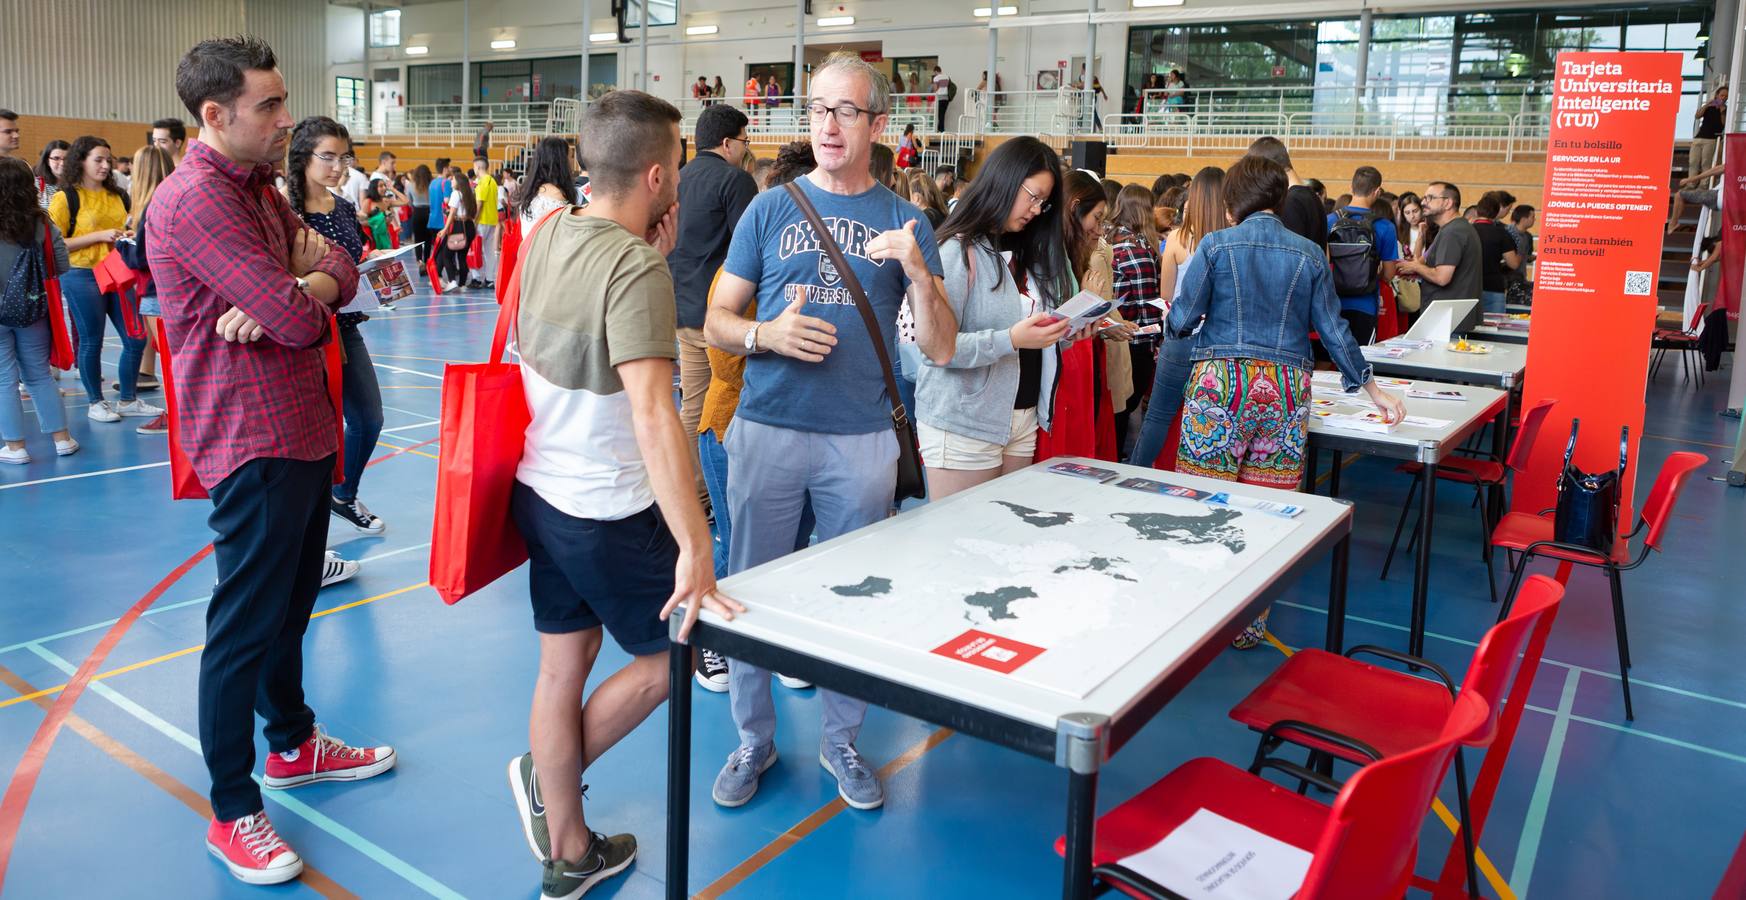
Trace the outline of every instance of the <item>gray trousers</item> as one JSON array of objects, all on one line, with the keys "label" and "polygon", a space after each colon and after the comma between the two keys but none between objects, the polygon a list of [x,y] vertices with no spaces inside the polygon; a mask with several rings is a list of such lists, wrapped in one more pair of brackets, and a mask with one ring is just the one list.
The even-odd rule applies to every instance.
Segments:
[{"label": "gray trousers", "polygon": [[[855,435],[812,433],[770,426],[737,417],[727,432],[725,446],[728,457],[727,501],[732,524],[727,571],[733,574],[792,553],[803,506],[810,497],[819,540],[827,540],[884,519],[890,509],[894,492],[898,446],[891,430]],[[768,671],[736,660],[729,664],[731,708],[742,746],[763,747],[774,742],[775,716]],[[854,743],[866,712],[866,702],[821,689],[824,743]]]}]

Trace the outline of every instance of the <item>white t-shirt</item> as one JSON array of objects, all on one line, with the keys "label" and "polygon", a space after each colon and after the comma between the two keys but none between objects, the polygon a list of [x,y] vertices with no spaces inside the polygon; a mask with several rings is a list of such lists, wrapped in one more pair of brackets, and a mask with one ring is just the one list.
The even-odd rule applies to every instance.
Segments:
[{"label": "white t-shirt", "polygon": [[935,95],[944,96],[949,93],[949,78],[943,73],[938,73],[933,76],[932,82]]},{"label": "white t-shirt", "polygon": [[366,175],[355,168],[349,168],[347,178],[341,189],[341,194],[356,208],[361,209],[363,204],[363,195],[371,180]]}]

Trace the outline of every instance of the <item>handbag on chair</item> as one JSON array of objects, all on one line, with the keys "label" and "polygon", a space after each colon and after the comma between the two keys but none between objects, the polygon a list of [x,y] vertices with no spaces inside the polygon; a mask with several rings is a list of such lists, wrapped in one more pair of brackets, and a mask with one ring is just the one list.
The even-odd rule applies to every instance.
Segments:
[{"label": "handbag on chair", "polygon": [[1588,474],[1575,467],[1572,461],[1581,422],[1574,420],[1557,486],[1557,500],[1554,516],[1554,538],[1557,542],[1587,547],[1610,557],[1617,537],[1619,508],[1622,492],[1622,483],[1628,460],[1628,426],[1621,429],[1619,464],[1617,469]]}]

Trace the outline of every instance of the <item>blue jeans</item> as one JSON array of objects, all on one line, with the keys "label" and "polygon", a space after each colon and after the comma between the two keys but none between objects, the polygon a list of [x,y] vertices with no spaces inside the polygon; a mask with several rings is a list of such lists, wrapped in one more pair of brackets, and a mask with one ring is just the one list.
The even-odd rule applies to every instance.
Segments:
[{"label": "blue jeans", "polygon": [[343,482],[333,488],[333,497],[348,502],[356,498],[361,476],[377,444],[384,422],[382,399],[376,373],[363,337],[357,327],[341,327],[339,331],[345,358],[342,369],[342,410],[344,421],[344,441]]},{"label": "blue jeans", "polygon": [[[732,530],[731,517],[727,501],[727,484],[728,462],[726,451],[713,432],[706,429],[698,438],[700,463],[715,519],[714,565],[717,579],[725,577]],[[794,545],[795,550],[803,549],[809,544],[815,521],[810,502],[803,507]]]},{"label": "blue jeans", "polygon": [[0,326],[0,440],[23,441],[25,433],[24,415],[16,384],[21,382],[28,386],[42,433],[51,433],[65,430],[67,426],[58,388],[51,374],[49,363],[51,335],[47,318],[24,328]]},{"label": "blue jeans", "polygon": [[1185,391],[1193,365],[1189,357],[1195,345],[1195,337],[1166,337],[1160,344],[1151,392],[1142,428],[1129,459],[1128,464],[1150,467],[1162,451],[1170,428],[1180,416]]},{"label": "blue jeans", "polygon": [[113,323],[123,343],[119,364],[120,399],[124,402],[134,400],[144,344],[143,338],[137,340],[127,336],[119,298],[101,293],[98,289],[93,270],[75,267],[59,276],[61,289],[70,308],[79,333],[77,360],[81,381],[87,393],[87,402],[96,403],[104,399],[102,384],[102,354],[105,318]]},{"label": "blue jeans", "polygon": [[[805,507],[809,502],[817,514],[818,538],[825,541],[884,519],[888,515],[895,486],[898,448],[889,428],[861,435],[826,434],[775,427],[737,418],[728,433],[729,471],[727,506],[739,526],[730,545],[729,568],[736,573],[787,555],[793,549],[789,535],[797,533]],[[776,717],[766,670],[734,660],[729,666],[731,708],[742,747],[768,747],[774,740]],[[820,690],[824,744],[854,743],[865,715],[867,703],[827,690]]]},{"label": "blue jeans", "polygon": [[1506,313],[1506,292],[1481,291],[1480,297],[1483,313]]}]

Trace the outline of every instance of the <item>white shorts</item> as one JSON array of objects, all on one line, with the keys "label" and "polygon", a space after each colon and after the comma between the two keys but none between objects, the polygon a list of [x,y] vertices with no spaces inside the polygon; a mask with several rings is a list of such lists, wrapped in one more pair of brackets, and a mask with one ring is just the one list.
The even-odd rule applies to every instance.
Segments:
[{"label": "white shorts", "polygon": [[949,432],[917,422],[917,435],[924,464],[933,468],[969,471],[1001,468],[1005,456],[1020,457],[1028,460],[1035,455],[1039,422],[1036,407],[1012,411],[1010,437],[1004,445]]}]

